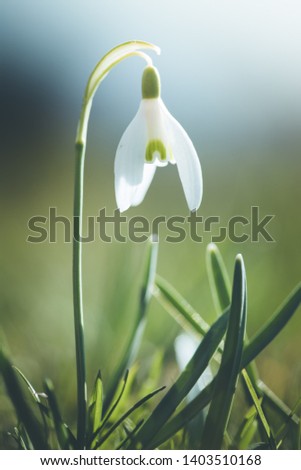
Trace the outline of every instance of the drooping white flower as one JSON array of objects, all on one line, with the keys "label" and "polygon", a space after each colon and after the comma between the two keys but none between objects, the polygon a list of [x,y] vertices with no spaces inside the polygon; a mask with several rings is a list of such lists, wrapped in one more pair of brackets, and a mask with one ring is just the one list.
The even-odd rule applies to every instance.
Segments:
[{"label": "drooping white flower", "polygon": [[142,202],[153,178],[157,167],[165,166],[169,163],[177,165],[178,170],[189,209],[194,212],[200,205],[202,197],[202,175],[200,163],[195,149],[188,135],[174,117],[169,113],[160,96],[160,79],[157,69],[152,66],[147,66],[144,71],[142,79],[142,98],[140,106],[136,115],[125,131],[118,146],[115,159],[115,190],[117,205],[121,212],[132,206],[136,206]]}]

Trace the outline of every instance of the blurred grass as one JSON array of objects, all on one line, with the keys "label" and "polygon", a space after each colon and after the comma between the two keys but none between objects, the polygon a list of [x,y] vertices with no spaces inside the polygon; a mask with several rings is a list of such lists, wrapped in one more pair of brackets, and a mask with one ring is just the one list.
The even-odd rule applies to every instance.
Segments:
[{"label": "blurred grass", "polygon": [[[22,125],[30,121],[25,112],[17,128],[11,123],[11,135],[3,149],[0,191],[1,226],[0,277],[0,324],[15,363],[26,375],[38,391],[42,389],[42,380],[46,375],[54,381],[61,407],[68,414],[63,418],[73,423],[75,408],[75,370],[71,278],[71,244],[64,244],[62,227],[58,227],[58,243],[28,244],[27,220],[34,215],[47,215],[50,207],[56,207],[59,215],[71,217],[73,193],[73,142],[78,110],[71,112],[67,123],[62,102],[56,100],[57,108],[40,107],[33,123],[20,132]],[[220,247],[228,267],[232,267],[235,254],[240,251],[244,256],[248,278],[249,308],[248,335],[252,335],[279,305],[300,279],[300,244],[301,222],[297,205],[301,198],[299,149],[282,146],[276,153],[269,148],[256,152],[244,149],[241,154],[231,155],[226,152],[218,154],[203,151],[197,136],[193,136],[199,152],[204,175],[204,200],[198,214],[203,216],[218,215],[224,223],[237,214],[249,217],[251,205],[259,205],[261,215],[276,214],[268,227],[276,243],[267,242],[235,244],[227,239]],[[84,246],[84,308],[87,339],[88,385],[92,387],[96,371],[100,368],[105,384],[123,351],[139,300],[139,293],[145,244],[124,243],[104,243],[98,240]],[[215,317],[205,266],[205,247],[211,240],[209,233],[204,235],[204,243],[198,244],[189,239],[179,244],[163,243],[165,231],[160,229],[158,272],[179,290],[210,324]],[[259,357],[257,363],[263,380],[292,407],[301,391],[301,372],[299,358],[301,317],[294,318],[281,334]],[[88,148],[86,178],[85,215],[97,216],[99,209],[106,207],[107,215],[112,215],[115,208],[113,186],[113,159],[118,137],[112,133],[109,145],[100,147],[99,124],[92,119],[91,133]],[[126,212],[127,216],[142,215],[151,220],[160,215],[188,215],[176,167],[159,169],[143,205]],[[172,346],[178,327],[156,301],[152,300],[148,314],[149,320],[138,360],[144,365],[160,347],[165,350],[165,358],[172,371],[173,357]],[[1,385],[0,405],[1,425],[3,430],[9,429],[14,421],[10,404]],[[35,126],[42,120],[37,133]],[[168,385],[173,377],[167,375]],[[14,139],[14,130],[19,139]],[[218,235],[214,227],[212,234]]]},{"label": "blurred grass", "polygon": [[[31,185],[32,177],[27,177],[28,191],[2,186],[2,217],[5,222],[1,227],[1,285],[0,289],[1,325],[15,362],[26,374],[38,390],[43,376],[50,376],[55,382],[62,408],[68,410],[69,417],[73,417],[75,380],[74,363],[71,281],[71,244],[63,244],[62,229],[58,229],[59,239],[57,243],[30,244],[26,242],[28,218],[35,214],[47,215],[49,206],[58,207],[58,214],[71,215],[73,162],[71,153],[69,161],[53,159],[47,154],[40,158],[47,161],[45,171],[41,171],[34,191]],[[247,162],[211,163],[205,155],[201,155],[205,182],[205,197],[199,215],[220,215],[223,221],[234,214],[249,215],[251,205],[259,205],[261,214],[276,214],[269,227],[277,243],[269,244],[265,242],[237,244],[227,241],[220,246],[226,261],[231,266],[237,250],[244,255],[248,275],[249,313],[248,335],[252,334],[270,314],[299,280],[300,266],[300,221],[296,215],[293,201],[300,200],[301,192],[298,179],[298,161],[278,157],[262,156]],[[141,262],[145,244],[117,243],[107,244],[97,240],[84,246],[84,288],[85,320],[87,337],[89,382],[91,386],[96,369],[101,368],[105,382],[122,352],[139,297]],[[188,239],[182,244],[160,243],[158,272],[171,282],[210,323],[215,316],[205,269],[205,243],[197,244]],[[261,375],[279,396],[292,405],[300,387],[299,338],[301,320],[297,316],[259,358],[258,363]],[[187,215],[185,204],[176,172],[169,168],[158,173],[144,204],[128,212],[128,216],[140,214],[152,219],[158,215]],[[85,214],[97,215],[99,209],[106,206],[108,215],[114,211],[113,177],[113,158],[103,165],[98,156],[94,148],[88,155]],[[178,328],[159,305],[152,299],[145,340],[140,355],[142,360],[159,346],[169,349]],[[4,429],[9,422],[3,420]],[[209,243],[209,236],[203,238]]]}]

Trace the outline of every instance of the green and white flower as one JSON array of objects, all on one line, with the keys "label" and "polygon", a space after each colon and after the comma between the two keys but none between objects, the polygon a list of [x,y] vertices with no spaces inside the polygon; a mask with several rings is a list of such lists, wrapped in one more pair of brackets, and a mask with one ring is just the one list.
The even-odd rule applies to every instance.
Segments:
[{"label": "green and white flower", "polygon": [[130,207],[139,205],[143,200],[154,176],[157,167],[165,166],[169,163],[177,165],[178,170],[188,206],[191,211],[197,210],[200,205],[202,197],[202,175],[200,163],[194,146],[186,132],[174,117],[169,113],[160,96],[160,79],[157,69],[151,65],[145,68],[142,78],[142,98],[140,106],[136,115],[125,131],[118,146],[115,159],[115,190],[117,205],[122,213]]}]

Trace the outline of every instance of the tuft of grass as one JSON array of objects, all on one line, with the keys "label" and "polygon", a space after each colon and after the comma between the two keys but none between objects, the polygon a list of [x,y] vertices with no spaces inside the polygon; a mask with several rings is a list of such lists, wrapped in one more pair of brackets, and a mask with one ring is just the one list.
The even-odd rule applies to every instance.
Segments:
[{"label": "tuft of grass", "polygon": [[[211,245],[207,252],[207,263],[212,292],[218,312],[218,317],[212,325],[208,324],[168,281],[156,274],[158,244],[154,239],[147,244],[144,276],[141,283],[141,291],[135,322],[121,361],[113,372],[111,381],[108,385],[102,382],[100,370],[97,374],[87,410],[86,449],[150,449],[161,447],[170,449],[191,448],[190,435],[182,429],[209,405],[206,419],[199,422],[193,442],[197,448],[211,449],[230,448],[277,449],[288,445],[292,448],[300,448],[300,435],[299,400],[292,410],[285,404],[260,380],[256,380],[246,368],[282,330],[298,309],[301,301],[301,283],[296,287],[271,317],[248,342],[244,341],[247,315],[246,274],[242,257],[238,254],[235,264],[231,295],[225,266],[217,248]],[[52,383],[48,378],[44,383],[44,393],[39,393],[24,374],[13,365],[7,353],[0,349],[0,370],[18,419],[18,424],[10,434],[19,449],[78,449],[81,444],[65,421]],[[153,295],[179,324],[199,337],[199,345],[191,359],[162,398],[158,399],[166,386],[158,386],[164,365],[162,352],[158,351],[148,374],[148,378],[137,391],[139,366],[135,363],[130,377],[128,367],[136,356],[147,319],[147,309]],[[236,395],[238,380],[241,373],[250,404],[245,411],[232,438],[227,428]],[[213,380],[190,401],[185,399],[212,360],[219,367]],[[272,420],[269,410],[270,405],[277,414],[277,421]],[[157,400],[156,406],[151,406],[153,398]]]}]

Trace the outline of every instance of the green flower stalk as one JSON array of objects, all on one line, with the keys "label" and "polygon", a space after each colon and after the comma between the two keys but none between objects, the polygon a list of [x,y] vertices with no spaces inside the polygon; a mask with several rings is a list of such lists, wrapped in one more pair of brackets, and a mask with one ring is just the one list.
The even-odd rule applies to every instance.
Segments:
[{"label": "green flower stalk", "polygon": [[81,240],[83,205],[84,169],[88,123],[94,95],[98,87],[102,81],[116,64],[125,59],[132,56],[137,55],[145,59],[149,66],[152,62],[148,55],[142,52],[141,49],[148,49],[154,51],[159,54],[160,50],[157,46],[143,41],[132,41],[120,45],[111,50],[97,65],[93,71],[88,81],[84,96],[81,114],[78,126],[75,145],[75,174],[74,197],[74,215],[73,238],[73,289],[74,319],[76,354],[77,384],[77,439],[79,448],[84,450],[86,443],[87,389],[86,381],[85,358],[84,335],[83,299],[82,292],[82,249]]}]

